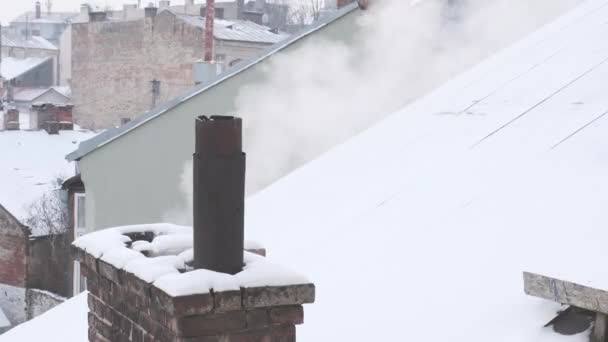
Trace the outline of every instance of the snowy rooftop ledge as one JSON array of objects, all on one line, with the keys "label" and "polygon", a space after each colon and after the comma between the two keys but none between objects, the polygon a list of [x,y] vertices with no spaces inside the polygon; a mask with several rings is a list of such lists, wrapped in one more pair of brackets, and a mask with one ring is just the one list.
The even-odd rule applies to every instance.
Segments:
[{"label": "snowy rooftop ledge", "polygon": [[[250,252],[245,252],[244,268],[239,274],[232,275],[205,270],[194,270],[191,266],[193,259],[193,247],[192,228],[170,224],[157,224],[137,225],[112,228],[92,233],[78,239],[73,243],[75,259],[84,263],[90,268],[115,279],[119,282],[123,271],[134,275],[145,282],[153,285],[173,297],[237,290],[242,288],[301,285],[310,284],[309,279],[304,276],[279,265],[273,264],[261,256]],[[252,242],[245,242],[246,250],[258,250],[261,246]],[[116,271],[113,275],[112,266]]]}]

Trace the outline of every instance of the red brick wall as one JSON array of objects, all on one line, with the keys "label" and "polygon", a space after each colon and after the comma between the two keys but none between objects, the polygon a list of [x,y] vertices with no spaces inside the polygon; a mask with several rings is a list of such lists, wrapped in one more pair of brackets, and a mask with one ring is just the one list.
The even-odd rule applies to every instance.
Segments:
[{"label": "red brick wall", "polygon": [[4,208],[0,206],[0,283],[18,287],[25,287],[26,281],[27,246],[28,236],[17,220],[12,217]]}]

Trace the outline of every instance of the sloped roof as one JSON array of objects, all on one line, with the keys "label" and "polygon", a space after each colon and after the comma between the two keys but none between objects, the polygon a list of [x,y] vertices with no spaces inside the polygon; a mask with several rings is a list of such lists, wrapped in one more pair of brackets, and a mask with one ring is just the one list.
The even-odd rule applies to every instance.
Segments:
[{"label": "sloped roof", "polygon": [[51,336],[53,340],[67,342],[83,342],[88,341],[88,334],[87,315],[89,311],[87,303],[87,292],[84,292],[49,310],[36,318],[17,326],[4,334],[0,335],[0,341],[37,341],[46,340]]},{"label": "sloped roof", "polygon": [[11,57],[6,57],[2,59],[2,60],[0,73],[5,80],[11,80],[16,78],[34,69],[51,60],[51,57],[31,57],[23,59],[19,59]]},{"label": "sloped roof", "polygon": [[297,329],[303,341],[447,341],[588,342],[588,332],[563,337],[544,325],[554,318],[561,306],[524,295],[522,273],[527,270],[606,290],[608,278],[602,267],[607,255],[605,244],[608,222],[608,99],[605,86],[608,75],[607,0],[589,0],[559,20],[452,81],[341,146],[295,172],[248,200],[246,225],[249,237],[264,243],[274,258],[312,277],[323,298],[307,309],[305,324]]},{"label": "sloped roof", "polygon": [[215,79],[197,86],[193,88],[187,93],[163,104],[156,108],[143,114],[124,125],[117,128],[109,129],[89,140],[82,142],[77,149],[65,157],[69,160],[77,160],[139,127],[147,122],[167,113],[181,104],[232,77],[254,66],[295,43],[301,39],[311,35],[335,21],[354,11],[359,7],[355,4],[351,4],[336,12],[333,16],[329,16],[323,20],[319,21],[306,30],[302,32],[271,46],[256,57],[239,64],[227,72],[220,75]]},{"label": "sloped roof", "polygon": [[[277,43],[289,36],[286,35],[271,32],[270,28],[248,21],[237,20],[231,21],[219,19],[215,19],[214,24],[214,37],[219,40],[239,41],[272,44]],[[205,25],[205,18],[198,16],[193,16],[176,14],[177,17],[182,20],[191,25],[204,29]]]},{"label": "sloped roof", "polygon": [[79,12],[53,12],[49,13],[43,10],[41,13],[41,18],[37,19],[35,17],[36,14],[35,11],[29,11],[22,14],[10,22],[15,23],[27,23],[25,22],[37,23],[67,24],[70,19],[78,16]]},{"label": "sloped roof", "polygon": [[[0,204],[19,220],[23,223],[28,213],[28,205],[46,193],[53,189],[58,178],[66,179],[74,175],[75,171],[74,165],[66,161],[63,156],[72,149],[81,141],[93,136],[94,132],[86,131],[62,131],[57,135],[50,135],[43,131],[1,131],[0,136]],[[31,227],[34,235],[42,235],[35,227]],[[2,115],[0,111],[0,120]]]},{"label": "sloped roof", "polygon": [[28,39],[27,40],[21,37],[17,37],[6,35],[2,35],[2,46],[19,48],[51,50],[55,51],[59,49],[56,46],[44,38],[39,36],[33,36]]},{"label": "sloped roof", "polygon": [[[64,103],[68,103],[70,100],[68,96],[60,91],[54,87],[47,88],[16,88],[14,92],[14,100],[24,102],[32,102],[34,101],[43,95],[48,93],[53,92],[59,95],[65,99]],[[59,90],[64,90],[63,87]]]}]

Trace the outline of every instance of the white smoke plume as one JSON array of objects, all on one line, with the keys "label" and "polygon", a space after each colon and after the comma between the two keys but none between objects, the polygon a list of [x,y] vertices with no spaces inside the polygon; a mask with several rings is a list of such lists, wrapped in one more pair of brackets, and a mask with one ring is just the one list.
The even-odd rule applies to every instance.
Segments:
[{"label": "white smoke plume", "polygon": [[535,29],[579,1],[575,0],[416,0],[370,0],[369,12],[358,20],[355,35],[357,39],[351,44],[316,41],[300,49],[276,57],[268,69],[269,79],[262,84],[252,84],[242,91],[238,99],[238,114],[245,119],[245,145],[248,156],[248,192],[252,193],[264,187],[387,115],[498,50]]},{"label": "white smoke plume", "polygon": [[[529,33],[582,1],[580,0],[369,0],[370,7],[353,28],[356,39],[350,43],[314,40],[293,51],[275,56],[267,70],[267,78],[262,83],[249,85],[243,88],[237,99],[237,114],[245,120],[245,150],[248,154],[247,193],[252,194],[357,133],[497,51]],[[191,163],[185,167],[184,183],[185,196],[191,201]],[[178,223],[191,223],[191,210]]]}]

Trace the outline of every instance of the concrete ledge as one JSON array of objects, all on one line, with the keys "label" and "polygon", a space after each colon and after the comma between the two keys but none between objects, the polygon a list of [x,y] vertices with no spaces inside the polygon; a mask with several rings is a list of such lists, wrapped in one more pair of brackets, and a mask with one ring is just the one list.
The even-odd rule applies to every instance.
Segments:
[{"label": "concrete ledge", "polygon": [[555,278],[528,272],[524,272],[524,292],[528,295],[556,302],[561,304],[565,304],[599,313],[608,314],[608,291],[598,289]]}]

